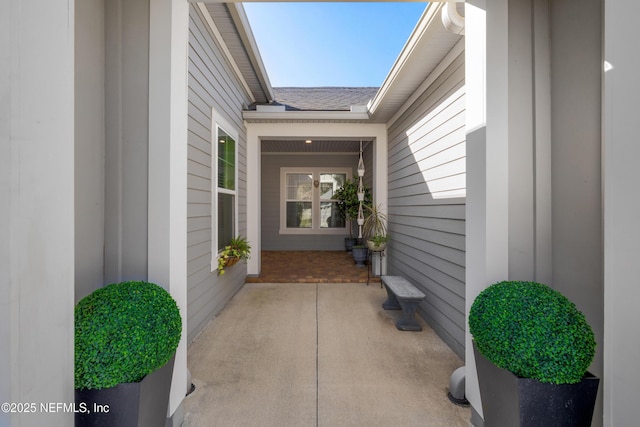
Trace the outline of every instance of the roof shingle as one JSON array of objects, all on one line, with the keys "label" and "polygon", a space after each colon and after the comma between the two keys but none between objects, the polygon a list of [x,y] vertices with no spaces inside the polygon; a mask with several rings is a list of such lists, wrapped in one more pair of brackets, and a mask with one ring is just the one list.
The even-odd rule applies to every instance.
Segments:
[{"label": "roof shingle", "polygon": [[366,105],[375,95],[379,88],[375,87],[281,87],[279,88],[273,88],[275,99],[275,104],[284,105],[287,111],[349,111],[351,106],[357,106]]}]

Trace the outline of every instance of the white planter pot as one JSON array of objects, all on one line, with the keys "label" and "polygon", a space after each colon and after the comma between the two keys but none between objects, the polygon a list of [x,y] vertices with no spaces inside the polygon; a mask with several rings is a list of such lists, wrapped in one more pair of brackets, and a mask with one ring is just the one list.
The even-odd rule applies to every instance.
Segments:
[{"label": "white planter pot", "polygon": [[367,240],[367,245],[369,250],[371,251],[378,252],[382,251],[386,248],[387,242],[383,242],[378,245],[376,245],[373,241],[369,240]]}]

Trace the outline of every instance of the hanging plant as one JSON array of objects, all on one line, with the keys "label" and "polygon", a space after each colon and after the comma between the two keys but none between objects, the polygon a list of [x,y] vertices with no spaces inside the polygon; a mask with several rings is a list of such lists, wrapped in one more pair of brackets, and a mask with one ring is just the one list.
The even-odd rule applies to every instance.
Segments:
[{"label": "hanging plant", "polygon": [[362,155],[363,148],[362,147],[362,139],[360,142],[360,152],[358,164],[357,169],[357,173],[359,177],[363,177],[365,173],[365,166]]},{"label": "hanging plant", "polygon": [[[348,225],[350,236],[353,237],[353,232],[351,222],[358,218],[358,211],[360,206],[360,202],[357,195],[359,182],[357,178],[350,180],[346,180],[342,187],[338,188],[334,194],[333,198],[338,201],[336,202],[340,214],[343,219],[348,222]],[[365,206],[371,206],[372,198],[369,189],[363,186],[364,197],[363,204]]]}]

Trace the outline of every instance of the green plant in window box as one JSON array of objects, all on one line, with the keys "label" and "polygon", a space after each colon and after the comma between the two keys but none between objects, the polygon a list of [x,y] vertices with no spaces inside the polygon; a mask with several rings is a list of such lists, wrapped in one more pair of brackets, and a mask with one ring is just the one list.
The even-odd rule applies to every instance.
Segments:
[{"label": "green plant in window box", "polygon": [[218,274],[221,275],[226,271],[224,269],[233,265],[243,259],[245,260],[250,258],[251,247],[247,239],[239,235],[236,237],[231,239],[230,244],[226,246],[220,253],[218,259]]}]

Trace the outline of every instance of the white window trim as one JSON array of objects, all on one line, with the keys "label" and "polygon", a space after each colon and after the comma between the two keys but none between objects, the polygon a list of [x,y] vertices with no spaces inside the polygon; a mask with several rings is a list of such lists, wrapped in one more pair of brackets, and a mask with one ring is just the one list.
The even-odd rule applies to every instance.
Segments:
[{"label": "white window trim", "polygon": [[[342,173],[346,174],[346,179],[350,180],[352,176],[352,168],[321,167],[282,167],[280,170],[280,225],[279,234],[300,235],[344,235],[349,233],[346,224],[344,228],[319,228],[319,222],[315,217],[313,222],[314,228],[287,228],[286,223],[286,175],[290,173],[310,173],[319,179],[319,174],[324,173]],[[320,202],[320,195],[318,190],[314,188],[312,202],[314,218],[316,214],[316,208]]]},{"label": "white window trim", "polygon": [[[220,252],[218,248],[218,209],[217,202],[219,193],[234,195],[234,225],[235,235],[238,234],[238,163],[239,133],[237,129],[228,122],[219,114],[214,110],[212,110],[212,117],[211,134],[212,138],[211,157],[211,222],[211,272],[218,270],[218,259]],[[235,185],[235,190],[222,189],[218,188],[218,129],[220,128],[228,135],[234,139],[235,143],[235,175],[234,179]]]}]

